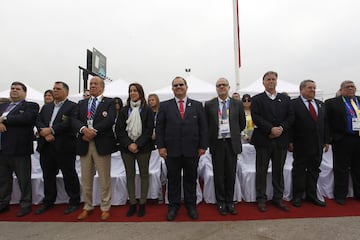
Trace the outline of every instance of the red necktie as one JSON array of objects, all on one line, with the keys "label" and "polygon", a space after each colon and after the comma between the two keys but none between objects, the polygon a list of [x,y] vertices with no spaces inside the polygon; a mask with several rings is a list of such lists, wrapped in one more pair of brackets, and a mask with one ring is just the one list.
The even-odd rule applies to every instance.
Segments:
[{"label": "red necktie", "polygon": [[309,107],[309,111],[311,116],[316,123],[317,120],[317,115],[315,109],[312,104],[311,101],[312,100],[308,100]]},{"label": "red necktie", "polygon": [[184,119],[184,101],[183,100],[179,100],[179,109],[181,118]]}]

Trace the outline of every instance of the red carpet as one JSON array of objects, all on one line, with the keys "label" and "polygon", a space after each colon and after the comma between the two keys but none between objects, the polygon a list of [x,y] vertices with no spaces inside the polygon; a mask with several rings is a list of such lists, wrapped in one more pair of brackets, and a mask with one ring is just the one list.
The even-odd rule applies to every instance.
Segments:
[{"label": "red carpet", "polygon": [[[308,218],[331,217],[354,216],[360,216],[360,201],[349,198],[344,206],[336,204],[334,200],[326,199],[327,207],[318,207],[304,201],[302,208],[295,208],[289,202],[285,203],[290,207],[290,212],[285,212],[278,209],[268,202],[267,207],[268,211],[264,213],[258,211],[255,203],[248,203],[242,202],[236,205],[239,214],[234,216],[230,215],[224,216],[219,215],[215,205],[211,204],[201,203],[198,207],[199,219],[196,221],[229,221],[252,220],[278,219],[295,218]],[[64,215],[63,212],[67,205],[63,204],[57,206],[41,215],[35,215],[34,210],[40,206],[33,206],[33,213],[21,218],[16,217],[16,213],[19,209],[19,205],[11,205],[10,211],[0,214],[0,221],[21,221],[44,222],[79,222],[75,219],[81,210],[69,215]],[[145,217],[140,218],[136,216],[130,217],[125,216],[128,209],[128,205],[122,206],[113,206],[111,209],[111,216],[108,222],[153,222],[166,221],[167,208],[165,204],[160,204],[150,201],[147,205]],[[175,221],[192,221],[187,215],[186,209],[183,205],[179,211]],[[94,213],[85,220],[87,222],[96,222],[100,221],[100,212],[99,207],[96,207]]]}]

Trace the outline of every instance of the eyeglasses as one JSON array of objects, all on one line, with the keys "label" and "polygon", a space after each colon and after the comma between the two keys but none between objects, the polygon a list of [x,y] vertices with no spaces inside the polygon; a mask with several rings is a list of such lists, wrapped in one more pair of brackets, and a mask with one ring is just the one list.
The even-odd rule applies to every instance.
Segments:
[{"label": "eyeglasses", "polygon": [[90,97],[90,95],[88,94],[83,94],[83,97]]},{"label": "eyeglasses", "polygon": [[222,84],[217,84],[216,86],[217,88],[224,87],[228,86],[230,84],[220,83]]},{"label": "eyeglasses", "polygon": [[182,87],[186,84],[183,83],[178,83],[180,84],[174,84],[173,87],[175,88],[179,86]]},{"label": "eyeglasses", "polygon": [[251,100],[249,99],[243,99],[242,102],[251,102]]}]

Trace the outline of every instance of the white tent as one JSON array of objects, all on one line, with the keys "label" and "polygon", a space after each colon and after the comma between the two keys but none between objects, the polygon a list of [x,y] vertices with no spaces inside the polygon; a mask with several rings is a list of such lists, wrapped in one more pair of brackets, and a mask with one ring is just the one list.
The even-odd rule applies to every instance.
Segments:
[{"label": "white tent", "polygon": [[[34,89],[28,85],[29,84],[24,83],[26,86],[27,87],[26,100],[29,101],[35,102],[39,104],[40,105],[42,105],[44,100],[43,95],[44,94]],[[3,98],[9,98],[10,94],[10,86],[9,89],[5,90],[0,92],[0,97]]]},{"label": "white tent", "polygon": [[[196,77],[190,74],[188,76],[184,77],[186,79],[188,87],[187,95],[191,98],[202,102],[209,100],[217,96],[215,84],[211,84]],[[174,97],[171,84],[168,86],[152,92],[155,93],[159,96],[161,102],[162,101],[167,100],[172,98]]]},{"label": "white tent", "polygon": [[[277,85],[276,90],[279,92],[285,92],[292,98],[298,97],[300,93],[299,89],[299,85],[298,85],[284,81],[285,80],[278,79],[277,81]],[[263,81],[262,78],[260,78],[248,86],[244,88],[241,88],[238,92],[241,96],[244,94],[249,94],[253,96],[264,91]],[[322,100],[323,96],[323,91],[320,89],[316,89],[316,98]]]},{"label": "white tent", "polygon": [[[105,83],[105,89],[103,95],[107,97],[120,97],[123,101],[123,102],[127,99],[128,95],[128,89],[129,83],[124,80],[120,79],[107,83]],[[83,98],[83,93],[79,93],[69,96],[69,99],[75,102],[77,102]]]}]

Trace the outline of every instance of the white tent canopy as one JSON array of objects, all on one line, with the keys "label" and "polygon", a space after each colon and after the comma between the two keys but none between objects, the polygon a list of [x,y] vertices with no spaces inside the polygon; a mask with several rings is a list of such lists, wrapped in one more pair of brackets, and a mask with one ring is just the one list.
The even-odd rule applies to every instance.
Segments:
[{"label": "white tent canopy", "polygon": [[[299,89],[299,85],[298,85],[284,81],[285,80],[278,79],[277,82],[277,86],[276,88],[278,92],[285,92],[292,98],[298,97],[300,93]],[[253,96],[264,91],[263,81],[262,78],[260,78],[248,86],[244,88],[239,89],[238,93],[242,96],[244,94],[249,94]],[[316,89],[316,98],[321,99],[323,98],[323,91],[320,89]]]},{"label": "white tent canopy", "polygon": [[[107,97],[119,97],[124,101],[128,96],[128,89],[129,83],[124,80],[120,79],[107,83],[105,83],[105,89],[103,95]],[[69,96],[69,99],[75,102],[77,102],[83,98],[83,93],[79,93]]]},{"label": "white tent canopy", "polygon": [[[211,84],[196,77],[191,74],[187,75],[189,76],[183,77],[186,79],[188,87],[187,95],[191,98],[202,102],[209,100],[217,96],[215,84]],[[168,86],[152,92],[155,93],[159,96],[161,102],[162,101],[167,100],[172,98],[174,97],[171,84]]]},{"label": "white tent canopy", "polygon": [[[26,86],[27,87],[26,100],[29,101],[35,102],[39,104],[40,105],[42,105],[44,100],[43,95],[44,94],[34,89],[28,85],[29,84],[24,83]],[[3,98],[9,98],[10,94],[10,86],[9,89],[5,90],[0,92],[0,97]]]}]

